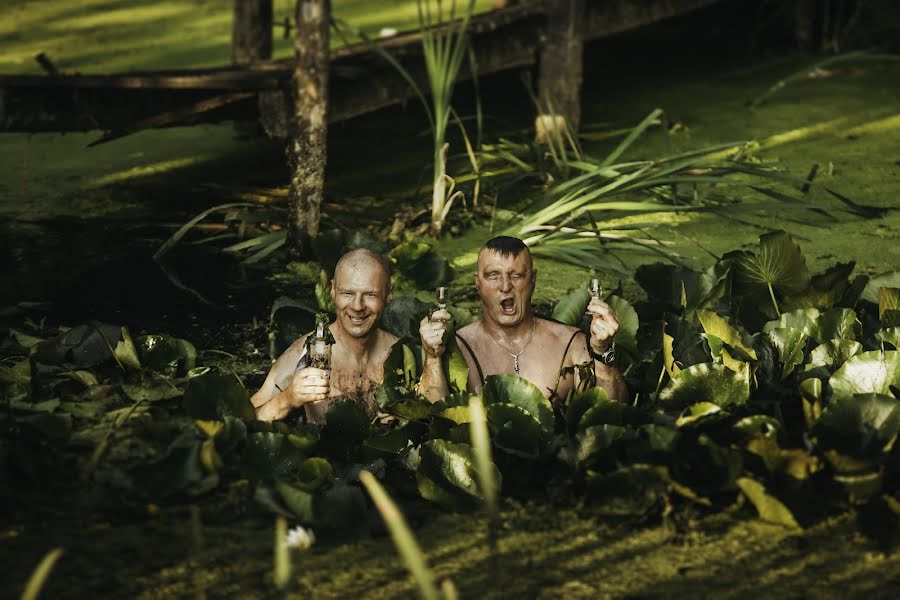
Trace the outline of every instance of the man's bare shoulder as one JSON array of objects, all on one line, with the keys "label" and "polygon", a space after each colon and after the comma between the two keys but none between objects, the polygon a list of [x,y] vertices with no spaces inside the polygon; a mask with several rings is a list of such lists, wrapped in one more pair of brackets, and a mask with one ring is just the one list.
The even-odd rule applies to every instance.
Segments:
[{"label": "man's bare shoulder", "polygon": [[480,323],[480,319],[478,319],[457,330],[457,334],[461,335],[468,340],[473,337],[477,337],[478,333],[481,328]]},{"label": "man's bare shoulder", "polygon": [[400,338],[384,330],[379,329],[380,344],[387,348],[393,348],[399,340]]},{"label": "man's bare shoulder", "polygon": [[307,337],[311,334],[309,333],[303,335],[292,343],[277,359],[274,366],[279,366],[285,363],[295,363],[299,359],[305,345]]},{"label": "man's bare shoulder", "polygon": [[576,327],[550,320],[537,318],[539,325],[546,335],[561,339],[568,340],[577,332],[581,330]]}]

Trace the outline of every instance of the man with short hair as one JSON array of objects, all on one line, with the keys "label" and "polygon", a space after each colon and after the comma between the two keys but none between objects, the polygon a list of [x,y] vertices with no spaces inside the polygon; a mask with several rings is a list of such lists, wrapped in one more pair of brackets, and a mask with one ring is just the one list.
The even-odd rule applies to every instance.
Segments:
[{"label": "man with short hair", "polygon": [[[562,401],[582,383],[578,365],[592,370],[597,385],[605,390],[611,399],[626,401],[627,388],[619,370],[608,362],[613,337],[619,326],[614,310],[598,299],[592,299],[587,308],[592,315],[590,338],[575,327],[534,317],[531,304],[537,273],[527,246],[517,238],[502,236],[487,241],[480,250],[474,279],[482,304],[482,318],[458,330],[457,340],[469,367],[467,391],[480,394],[485,376],[510,372],[534,383],[551,401]],[[425,355],[420,391],[433,403],[448,393],[447,380],[440,365],[445,346],[445,321],[451,317],[446,311],[437,311],[419,324]]]},{"label": "man with short hair", "polygon": [[329,327],[335,341],[332,347],[331,372],[311,367],[297,369],[309,333],[298,339],[277,359],[260,389],[251,399],[258,419],[268,421],[285,418],[291,411],[302,408],[307,422],[320,424],[324,422],[326,409],[338,398],[353,398],[373,419],[379,414],[374,392],[383,380],[383,366],[398,338],[378,327],[382,316],[392,297],[389,264],[382,255],[367,249],[357,249],[347,253],[337,262],[331,288],[331,296],[335,304],[336,319]]}]

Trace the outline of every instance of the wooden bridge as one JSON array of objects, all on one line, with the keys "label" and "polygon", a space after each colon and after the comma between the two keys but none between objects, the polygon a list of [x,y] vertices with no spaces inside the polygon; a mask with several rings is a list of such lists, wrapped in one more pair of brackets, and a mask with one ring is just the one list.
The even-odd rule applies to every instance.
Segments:
[{"label": "wooden bridge", "polygon": [[[48,75],[0,75],[0,132],[63,132],[101,130],[107,133],[94,143],[108,141],[143,129],[226,121],[260,121],[271,137],[286,136],[293,59],[219,68],[126,73],[106,75],[69,75],[57,73],[47,61],[43,62]],[[475,15],[470,22],[470,39],[477,61],[479,76],[532,65],[546,59],[547,47],[554,44],[547,4],[539,0]],[[383,57],[366,43],[360,43],[331,51],[329,78],[329,121],[338,122],[406,100],[415,94],[409,85]],[[640,27],[714,4],[722,0],[583,0],[583,17],[576,16],[581,33],[578,43],[578,63],[574,69],[576,103],[581,74],[580,43]],[[428,89],[418,32],[408,32],[377,41],[403,65],[423,89]],[[459,78],[471,77],[464,67]]]}]

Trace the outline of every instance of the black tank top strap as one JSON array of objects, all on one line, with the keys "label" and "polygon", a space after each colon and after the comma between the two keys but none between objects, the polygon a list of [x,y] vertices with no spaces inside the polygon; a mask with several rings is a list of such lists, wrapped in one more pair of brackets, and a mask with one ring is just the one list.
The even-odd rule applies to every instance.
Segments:
[{"label": "black tank top strap", "polygon": [[[565,365],[565,360],[570,348],[576,337],[580,334],[584,334],[584,332],[580,330],[576,330],[570,338],[563,353],[558,371],[557,381],[554,387],[551,391],[551,397],[557,400],[557,391],[563,375],[563,369]],[[585,333],[585,341],[587,337]]]},{"label": "black tank top strap", "polygon": [[471,347],[467,341],[457,333],[455,337],[460,342],[461,342],[468,352],[472,359],[478,372],[479,380],[483,382],[485,380],[482,369],[476,355]]}]

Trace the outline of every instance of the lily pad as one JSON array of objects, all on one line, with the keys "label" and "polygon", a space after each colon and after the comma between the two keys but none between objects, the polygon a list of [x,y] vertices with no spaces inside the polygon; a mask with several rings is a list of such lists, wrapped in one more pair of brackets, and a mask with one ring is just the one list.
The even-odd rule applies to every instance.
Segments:
[{"label": "lily pad", "polygon": [[293,343],[313,329],[315,314],[319,312],[317,308],[309,306],[305,303],[283,296],[275,300],[270,311],[269,326],[269,354],[274,360],[278,357]]},{"label": "lily pad", "polygon": [[701,402],[691,405],[684,409],[677,419],[676,424],[678,427],[691,426],[720,420],[728,416],[718,405],[708,402]]},{"label": "lily pad", "polygon": [[844,455],[863,460],[877,459],[900,432],[900,400],[888,395],[876,393],[868,393],[834,399],[818,419],[811,431],[811,435],[815,438],[818,446],[824,449],[834,450]]},{"label": "lily pad", "polygon": [[745,495],[754,505],[761,519],[769,522],[779,524],[792,529],[799,529],[800,527],[790,510],[776,498],[766,492],[762,484],[750,478],[738,478],[736,482],[738,486]]},{"label": "lily pad", "polygon": [[893,346],[895,350],[900,349],[900,326],[896,326],[894,327],[881,329],[876,335],[877,340],[884,342]]},{"label": "lily pad", "polygon": [[488,425],[491,439],[498,448],[510,454],[526,458],[537,458],[546,450],[546,432],[538,421],[525,409],[515,404],[493,403],[486,408]]},{"label": "lily pad", "polygon": [[466,393],[454,393],[446,396],[441,400],[431,405],[431,414],[450,420],[457,424],[463,424],[468,423],[471,419],[469,411],[469,399],[474,396]]},{"label": "lily pad", "polygon": [[826,310],[832,308],[840,301],[850,285],[849,278],[855,266],[854,262],[836,264],[825,271],[816,275],[811,278],[809,287],[804,291],[786,298],[781,308],[786,311],[808,308],[815,308],[821,310]]},{"label": "lily pad", "polygon": [[482,393],[482,400],[486,407],[496,403],[518,405],[531,414],[541,425],[546,431],[552,431],[554,427],[554,419],[551,405],[538,388],[529,381],[511,374],[489,375],[485,381]]},{"label": "lily pad", "polygon": [[900,351],[871,351],[859,354],[847,360],[830,378],[829,382],[832,392],[831,401],[835,402],[839,400],[850,398],[857,394],[877,394],[890,395],[890,386],[900,386]]},{"label": "lily pad", "polygon": [[868,280],[868,282],[861,295],[861,299],[875,304],[879,303],[880,288],[900,288],[900,270],[895,270],[878,275]]},{"label": "lily pad", "polygon": [[332,468],[330,463],[326,459],[316,457],[305,460],[300,466],[291,482],[296,487],[301,490],[308,492],[313,492],[322,486],[325,482],[330,480],[332,475]]},{"label": "lily pad", "polygon": [[591,297],[590,291],[585,287],[581,287],[570,291],[560,299],[554,307],[552,314],[552,318],[562,323],[576,327],[580,326]]},{"label": "lily pad", "polygon": [[590,464],[591,461],[611,448],[614,443],[625,435],[626,428],[614,425],[605,424],[588,427],[581,431],[577,436],[578,443],[577,458],[579,464],[583,465]]},{"label": "lily pad", "polygon": [[242,454],[242,469],[246,476],[254,480],[271,479],[280,479],[291,480],[295,478],[306,458],[305,453],[290,442],[287,435],[278,433],[269,433],[259,432],[248,435],[245,447]]},{"label": "lily pad", "polygon": [[818,320],[819,330],[819,334],[816,338],[820,343],[824,343],[829,340],[837,339],[856,340],[856,331],[860,329],[861,325],[854,310],[846,308],[833,308],[821,314]]},{"label": "lily pad", "polygon": [[738,374],[723,365],[712,363],[697,364],[683,370],[660,393],[660,401],[666,408],[679,410],[696,403],[703,402],[711,403],[723,408],[742,405],[747,402],[749,395],[749,382]]},{"label": "lily pad", "polygon": [[749,344],[749,340],[745,340],[746,336],[736,327],[730,324],[727,319],[710,310],[701,310],[697,312],[698,318],[706,333],[714,336],[738,352],[737,358],[742,358],[745,360],[757,360],[757,356],[755,351]]},{"label": "lily pad", "polygon": [[210,371],[189,379],[182,402],[186,412],[192,419],[209,420],[219,420],[226,416],[236,417],[245,420],[255,420],[255,410],[250,401],[249,393],[240,380],[234,375]]},{"label": "lily pad", "polygon": [[168,377],[173,377],[180,374],[185,374],[196,366],[197,351],[194,346],[185,340],[163,335],[148,335],[139,337],[135,340],[138,357],[142,366],[146,369],[150,369]]},{"label": "lily pad", "polygon": [[580,392],[573,396],[567,405],[565,414],[567,429],[570,435],[574,435],[578,429],[578,425],[582,417],[587,411],[593,407],[609,400],[607,393],[603,388],[595,387]]},{"label": "lily pad", "polygon": [[626,348],[636,354],[638,350],[637,343],[637,334],[640,324],[638,315],[633,306],[625,299],[615,295],[611,295],[605,300],[614,311],[619,322],[619,327],[613,339],[613,343],[618,347]]},{"label": "lily pad", "polygon": [[835,370],[845,363],[848,360],[854,356],[861,353],[863,348],[859,342],[847,339],[833,339],[818,346],[811,351],[809,363],[805,367],[808,370],[818,367],[824,367]]},{"label": "lily pad", "polygon": [[797,329],[806,336],[818,340],[822,337],[818,321],[821,314],[817,309],[807,308],[783,313],[778,319],[770,321],[764,324],[762,331],[766,333],[770,332],[776,329]]},{"label": "lily pad", "polygon": [[305,524],[312,524],[315,520],[313,504],[314,502],[314,495],[309,492],[281,481],[275,481],[275,487],[284,504],[299,521]]},{"label": "lily pad", "polygon": [[799,247],[785,231],[777,231],[760,236],[758,248],[751,254],[746,254],[737,262],[739,278],[746,284],[766,288],[770,287],[784,294],[794,294],[804,291],[810,283],[810,277],[805,260]]},{"label": "lily pad", "polygon": [[[444,440],[430,440],[420,447],[420,460],[417,472],[417,483],[420,494],[423,498],[437,503],[448,510],[459,511],[469,510],[479,507],[484,500],[479,486],[473,449],[467,444],[455,443]],[[496,481],[501,482],[500,474],[494,465],[493,470]]]},{"label": "lily pad", "polygon": [[782,366],[781,377],[783,379],[787,378],[799,365],[803,364],[805,358],[804,351],[807,341],[807,337],[801,329],[790,327],[781,327],[768,330],[767,335],[772,345],[776,350],[778,355],[778,359]]}]

